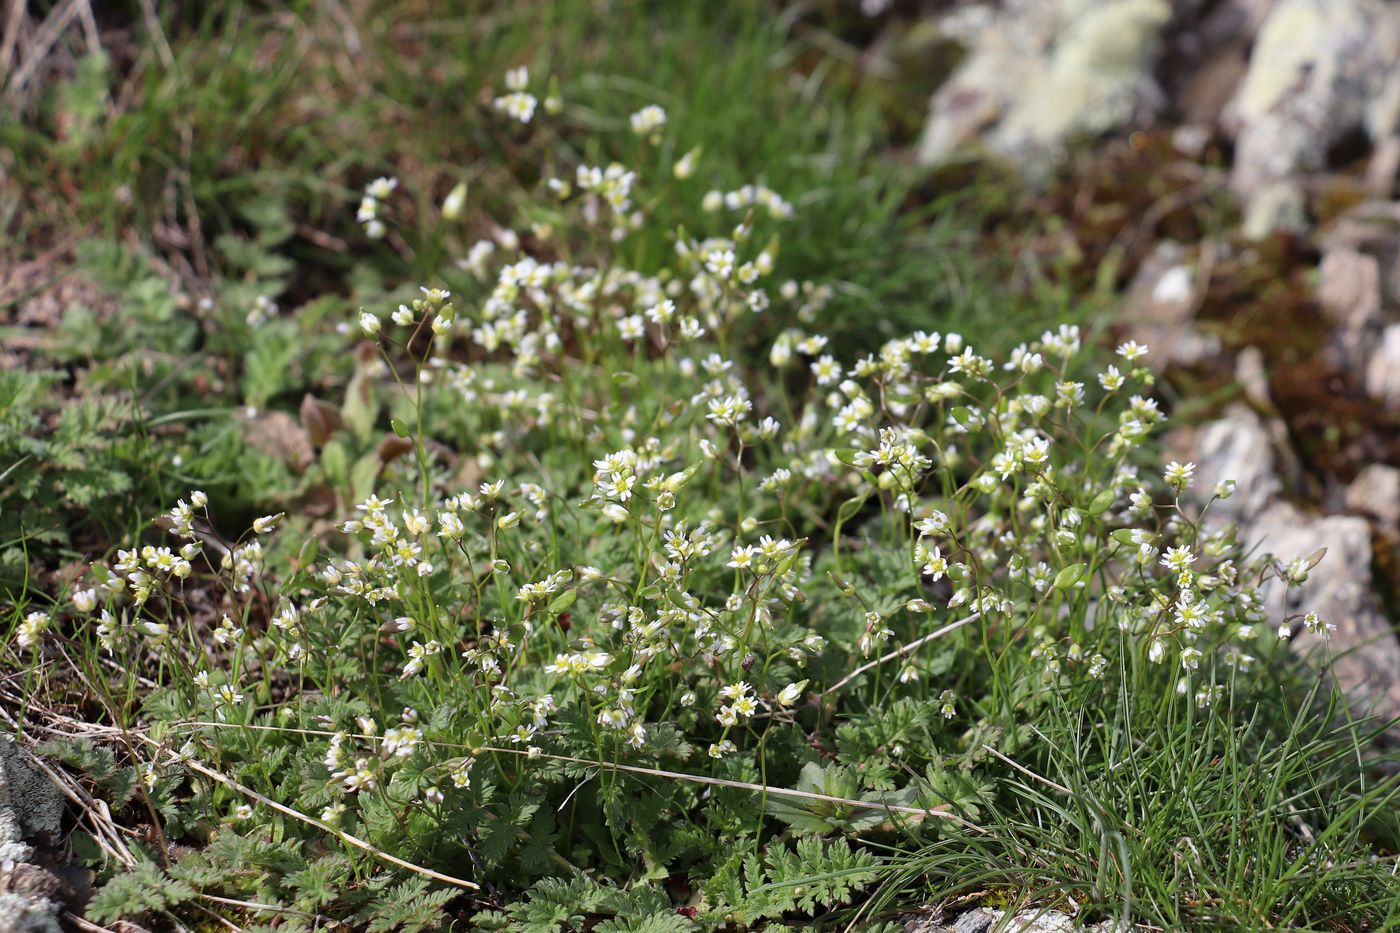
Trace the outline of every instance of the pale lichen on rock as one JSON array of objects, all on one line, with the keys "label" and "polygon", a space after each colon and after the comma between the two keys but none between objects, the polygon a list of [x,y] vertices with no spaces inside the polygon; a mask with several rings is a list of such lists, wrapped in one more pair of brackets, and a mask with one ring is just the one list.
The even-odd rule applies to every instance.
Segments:
[{"label": "pale lichen on rock", "polygon": [[930,117],[920,148],[920,160],[931,164],[947,158],[956,149],[981,135],[991,151],[1015,161],[1030,178],[1045,173],[1073,136],[1099,134],[1124,124],[1131,115],[1160,48],[1161,33],[1172,12],[1166,0],[1013,0],[967,35],[970,52],[964,63],[932,99]]},{"label": "pale lichen on rock", "polygon": [[56,917],[59,906],[41,892],[28,891],[12,883],[34,853],[26,841],[56,836],[61,826],[63,803],[56,787],[10,735],[0,735],[0,931],[23,931],[27,933],[57,933],[60,929]]},{"label": "pale lichen on rock", "polygon": [[1400,115],[1400,7],[1377,0],[1281,0],[1263,24],[1234,108],[1240,127],[1230,185],[1245,202],[1244,234],[1255,239],[1280,229],[1301,229],[1305,223],[1299,174],[1325,169],[1329,150],[1349,134],[1361,129],[1375,142],[1393,135]]}]

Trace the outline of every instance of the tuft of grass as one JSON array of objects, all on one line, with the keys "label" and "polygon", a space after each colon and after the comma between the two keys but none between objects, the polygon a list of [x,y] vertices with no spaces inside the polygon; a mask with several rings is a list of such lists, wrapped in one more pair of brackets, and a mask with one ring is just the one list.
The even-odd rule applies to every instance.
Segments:
[{"label": "tuft of grass", "polygon": [[986,832],[973,838],[938,840],[892,858],[886,888],[866,907],[873,912],[917,891],[934,903],[960,895],[998,893],[1010,904],[1037,905],[1167,929],[1388,930],[1400,922],[1400,787],[1393,778],[1398,759],[1385,749],[1391,723],[1357,719],[1310,666],[1283,654],[1264,660],[1264,676],[1236,679],[1221,709],[1179,709],[1164,701],[1176,685],[1155,671],[1133,665],[1122,671],[1117,692],[1092,698],[1078,691],[1055,691],[1034,718],[1026,746],[998,782],[997,805],[989,809]]}]

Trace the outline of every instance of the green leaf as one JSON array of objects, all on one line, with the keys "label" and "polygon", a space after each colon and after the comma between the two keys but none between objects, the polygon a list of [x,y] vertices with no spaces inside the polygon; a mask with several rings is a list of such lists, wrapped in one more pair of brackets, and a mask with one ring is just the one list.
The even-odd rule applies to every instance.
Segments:
[{"label": "green leaf", "polygon": [[343,421],[362,443],[368,443],[373,433],[374,423],[378,413],[378,406],[372,390],[372,380],[367,366],[358,365],[346,389],[346,394],[341,412]]},{"label": "green leaf", "polygon": [[1088,515],[1097,516],[1108,510],[1112,505],[1116,498],[1115,490],[1107,489],[1096,495],[1087,508]]},{"label": "green leaf", "polygon": [[845,501],[838,509],[837,520],[838,524],[843,524],[855,516],[863,507],[868,499],[868,494],[863,494]]},{"label": "green leaf", "polygon": [[1084,576],[1088,566],[1083,561],[1064,567],[1056,576],[1053,582],[1053,588],[1059,590],[1066,590],[1077,584]]},{"label": "green leaf", "polygon": [[377,453],[371,452],[358,460],[350,471],[350,483],[352,498],[356,501],[364,500],[373,490],[375,481],[381,469],[381,462]]},{"label": "green leaf", "polygon": [[1139,533],[1137,529],[1125,528],[1113,530],[1111,537],[1119,543],[1128,546],[1136,547],[1135,536]]},{"label": "green leaf", "polygon": [[[766,804],[769,813],[786,823],[798,834],[827,834],[838,831],[856,832],[880,825],[890,815],[881,808],[860,806],[832,800],[794,798],[774,796]],[[842,765],[810,762],[803,766],[795,789],[847,800],[886,805],[908,805],[915,795],[915,790],[861,792],[861,781],[855,769]]]},{"label": "green leaf", "polygon": [[968,431],[973,431],[980,427],[981,421],[979,416],[969,408],[964,406],[957,406],[952,409],[950,413],[955,422]]},{"label": "green leaf", "polygon": [[298,556],[298,567],[305,568],[314,563],[319,553],[319,541],[314,537],[308,539],[302,547]]},{"label": "green leaf", "polygon": [[333,438],[322,448],[320,456],[320,464],[326,480],[332,487],[343,487],[349,484],[350,467],[348,450],[340,439]]},{"label": "green leaf", "polygon": [[131,870],[114,876],[90,901],[86,910],[86,916],[98,922],[111,922],[124,917],[137,916],[150,912],[159,912],[197,897],[197,892],[189,883],[170,878],[148,863],[141,863]]}]

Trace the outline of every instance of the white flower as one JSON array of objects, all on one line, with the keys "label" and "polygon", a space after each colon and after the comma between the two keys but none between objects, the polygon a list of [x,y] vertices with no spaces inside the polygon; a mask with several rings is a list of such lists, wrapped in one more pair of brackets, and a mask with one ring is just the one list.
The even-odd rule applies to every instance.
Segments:
[{"label": "white flower", "polygon": [[726,280],[733,272],[735,261],[734,253],[729,249],[713,251],[706,259],[706,268],[719,279]]},{"label": "white flower", "polygon": [[377,178],[368,184],[365,189],[365,194],[369,197],[379,201],[383,201],[392,195],[393,191],[398,187],[398,178],[386,176]]},{"label": "white flower", "polygon": [[924,561],[922,572],[930,577],[935,582],[942,579],[948,568],[948,564],[941,554],[941,549],[936,546],[928,551],[924,551],[921,555]]},{"label": "white flower", "polygon": [[494,108],[523,124],[531,123],[537,104],[537,100],[533,95],[522,92],[514,92],[495,99],[493,103]]},{"label": "white flower", "polygon": [[1164,479],[1170,485],[1179,490],[1184,490],[1189,484],[1195,469],[1195,464],[1191,462],[1184,464],[1177,461],[1170,461],[1164,471]]},{"label": "white flower", "polygon": [[1195,560],[1195,556],[1189,546],[1183,545],[1175,547],[1167,548],[1161,559],[1161,563],[1178,573],[1191,567]]},{"label": "white flower", "polygon": [[783,368],[791,361],[793,354],[793,342],[790,334],[784,332],[775,341],[770,350],[769,361],[774,368]]},{"label": "white flower", "polygon": [[32,648],[41,641],[43,632],[47,630],[51,622],[51,618],[47,612],[35,611],[27,614],[18,627],[17,634],[17,641],[19,646],[24,649]]},{"label": "white flower", "polygon": [[640,339],[645,336],[645,326],[641,315],[631,315],[621,319],[618,324],[619,333],[623,340],[631,342]]},{"label": "white flower", "polygon": [[253,525],[253,531],[258,534],[267,534],[274,530],[285,513],[280,512],[275,514],[263,516],[254,520]]},{"label": "white flower", "polygon": [[377,315],[367,311],[362,311],[359,316],[359,325],[364,334],[371,337],[377,336],[381,329],[381,322]]},{"label": "white flower", "polygon": [[439,537],[455,540],[460,539],[464,533],[464,526],[459,516],[452,512],[444,511],[438,514],[440,529],[437,533]]},{"label": "white flower", "polygon": [[1099,374],[1098,380],[1103,388],[1107,391],[1111,392],[1121,388],[1125,381],[1123,376],[1116,366],[1109,365],[1103,373]]},{"label": "white flower", "polygon": [[813,362],[810,367],[816,379],[818,385],[825,386],[836,381],[840,378],[842,371],[840,366],[831,355],[822,355],[819,359]]},{"label": "white flower", "polygon": [[673,174],[676,179],[681,180],[689,179],[694,173],[700,153],[700,147],[696,147],[684,154],[673,166]]},{"label": "white flower", "polygon": [[785,687],[776,695],[775,700],[778,705],[783,707],[787,707],[795,703],[800,696],[808,681],[804,680],[799,682],[789,684]]},{"label": "white flower", "polygon": [[633,132],[638,135],[645,136],[657,132],[666,122],[667,117],[665,110],[657,105],[653,104],[646,106],[631,115],[630,121]]},{"label": "white flower", "polygon": [[1304,617],[1303,623],[1306,630],[1316,635],[1325,640],[1329,640],[1332,632],[1338,628],[1335,624],[1326,623],[1322,621],[1316,612],[1308,612]]},{"label": "white flower", "polygon": [[661,326],[668,324],[674,319],[676,308],[674,302],[668,299],[661,302],[651,307],[645,312],[646,318],[654,324]]},{"label": "white flower", "polygon": [[1122,357],[1129,362],[1133,362],[1146,355],[1148,351],[1148,347],[1138,344],[1135,340],[1130,340],[1118,346],[1117,351],[1118,355]]},{"label": "white flower", "polygon": [[450,191],[443,203],[441,211],[444,219],[455,220],[460,216],[465,204],[467,192],[467,186],[465,182],[460,182]]}]

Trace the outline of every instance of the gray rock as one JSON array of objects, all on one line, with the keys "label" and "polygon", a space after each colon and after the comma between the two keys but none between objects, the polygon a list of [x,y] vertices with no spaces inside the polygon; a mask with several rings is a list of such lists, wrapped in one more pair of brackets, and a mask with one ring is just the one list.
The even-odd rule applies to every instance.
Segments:
[{"label": "gray rock", "polygon": [[1202,335],[1194,326],[1198,302],[1194,260],[1183,245],[1170,240],[1159,242],[1140,265],[1126,294],[1118,316],[1128,329],[1128,336],[1150,348],[1149,363],[1159,371],[1168,365],[1190,366],[1202,362],[1219,352],[1219,339]]},{"label": "gray rock", "polygon": [[1274,406],[1269,387],[1268,374],[1264,354],[1258,347],[1249,346],[1240,350],[1235,359],[1235,378],[1243,390],[1247,399],[1253,404],[1264,410],[1273,410]]},{"label": "gray rock", "polygon": [[1106,920],[1085,927],[1064,913],[1040,908],[1026,908],[1014,913],[979,907],[962,913],[950,926],[939,914],[934,917],[921,916],[909,919],[904,926],[905,933],[1067,933],[1081,931],[1088,933],[1125,933],[1132,928],[1115,920]]},{"label": "gray rock", "polygon": [[1352,371],[1359,371],[1367,362],[1368,353],[1375,344],[1381,321],[1383,295],[1380,263],[1377,258],[1350,247],[1342,247],[1328,252],[1320,265],[1317,295],[1319,303],[1337,325],[1331,343],[1337,365]]},{"label": "gray rock", "polygon": [[1304,193],[1300,184],[1292,178],[1272,179],[1253,189],[1246,197],[1245,213],[1241,225],[1241,235],[1250,240],[1259,240],[1277,232],[1289,232],[1300,233],[1307,230],[1308,224]]},{"label": "gray rock", "polygon": [[10,735],[0,734],[0,844],[34,838],[44,834],[56,836],[61,826],[63,811],[63,799],[58,789],[43,771],[36,766],[28,752],[20,747]]},{"label": "gray rock", "polygon": [[977,908],[961,915],[951,928],[951,933],[986,933],[996,921],[998,916],[995,912],[982,908]]},{"label": "gray rock", "polygon": [[1382,306],[1388,308],[1400,305],[1400,202],[1372,201],[1358,205],[1341,216],[1319,238],[1325,254],[1348,250],[1374,257],[1379,267]]},{"label": "gray rock", "polygon": [[1006,911],[989,911],[994,915],[999,926],[993,927],[1001,933],[1076,933],[1084,928],[1077,925],[1069,915],[1054,910],[1023,910],[1005,920]]},{"label": "gray rock", "polygon": [[1364,128],[1375,142],[1392,136],[1400,113],[1400,8],[1383,0],[1280,0],[1264,21],[1250,58],[1249,69],[1233,108],[1239,127],[1231,185],[1246,202],[1245,233],[1256,237],[1298,224],[1302,210],[1297,175],[1324,169],[1329,148],[1355,130]]},{"label": "gray rock", "polygon": [[[1186,125],[1196,127],[1208,137],[1218,125],[1230,126],[1234,120],[1229,108],[1248,69],[1248,53],[1275,0],[1220,0],[1205,10],[1192,10],[1191,28],[1178,35],[1175,51],[1179,59],[1174,63],[1175,85],[1168,90]],[[1178,11],[1178,21],[1184,19]]]},{"label": "gray rock", "polygon": [[1331,673],[1357,710],[1387,719],[1400,715],[1400,643],[1377,605],[1372,589],[1370,528],[1364,518],[1343,516],[1310,517],[1286,502],[1275,502],[1241,532],[1245,547],[1273,555],[1282,562],[1308,557],[1323,547],[1328,552],[1303,585],[1289,590],[1279,579],[1270,580],[1262,589],[1266,612],[1273,621],[1312,610],[1337,628],[1328,642],[1303,630],[1296,620],[1292,623],[1295,647],[1309,655],[1331,652]]},{"label": "gray rock", "polygon": [[1353,248],[1344,247],[1327,252],[1319,269],[1318,301],[1337,324],[1348,329],[1354,329],[1373,323],[1380,315],[1382,300],[1379,261]]},{"label": "gray rock", "polygon": [[1384,328],[1366,366],[1365,375],[1365,385],[1368,394],[1384,403],[1386,408],[1392,409],[1400,407],[1400,324],[1393,324]]},{"label": "gray rock", "polygon": [[1400,172],[1400,136],[1392,136],[1389,138],[1378,142],[1367,166],[1365,178],[1365,188],[1370,197],[1377,200],[1384,200],[1389,198]]},{"label": "gray rock", "polygon": [[918,154],[922,163],[941,162],[959,148],[975,140],[1008,112],[1022,89],[1043,69],[1045,53],[1058,27],[1057,4],[1039,4],[1011,0],[1005,13],[998,13],[986,6],[973,7],[945,21],[945,32],[968,48],[968,54],[957,70],[932,98],[929,117]]},{"label": "gray rock", "polygon": [[1168,0],[1006,0],[1001,11],[966,33],[970,52],[961,66],[934,97],[919,154],[922,163],[939,163],[960,147],[980,137],[993,152],[1017,161],[1029,177],[1036,178],[1049,168],[1072,136],[1097,135],[1122,124],[1131,116],[1156,57],[1162,30],[1172,13]]},{"label": "gray rock", "polygon": [[[1302,586],[1289,589],[1277,578],[1263,585],[1264,610],[1272,625],[1312,610],[1337,628],[1326,646],[1319,636],[1303,631],[1298,618],[1290,622],[1295,646],[1305,654],[1321,656],[1329,648],[1334,679],[1357,709],[1386,719],[1400,715],[1400,645],[1374,597],[1370,527],[1364,518],[1343,516],[1313,517],[1277,497],[1283,486],[1278,476],[1280,463],[1286,473],[1292,462],[1272,428],[1278,424],[1239,404],[1228,409],[1225,418],[1198,428],[1191,439],[1168,444],[1198,464],[1190,495],[1204,503],[1219,480],[1234,479],[1238,488],[1232,498],[1212,504],[1206,523],[1236,522],[1244,549],[1255,556],[1270,554],[1283,564],[1327,548],[1325,556]],[[1400,470],[1385,467],[1370,471],[1347,497],[1353,510],[1388,509],[1400,519]],[[1368,509],[1351,504],[1360,498]]]},{"label": "gray rock", "polygon": [[0,933],[63,933],[56,917],[60,907],[50,900],[43,898],[31,898],[15,893],[0,893]]},{"label": "gray rock", "polygon": [[1229,407],[1224,418],[1204,425],[1199,430],[1193,455],[1197,468],[1192,486],[1193,494],[1200,503],[1208,500],[1216,484],[1226,480],[1234,480],[1237,488],[1230,498],[1214,502],[1210,507],[1210,515],[1217,521],[1246,522],[1261,513],[1282,489],[1276,466],[1274,440],[1263,418],[1245,405],[1237,404]]},{"label": "gray rock", "polygon": [[24,864],[32,856],[32,849],[23,841],[44,834],[57,834],[62,816],[62,800],[56,787],[9,735],[0,735],[0,931],[21,933],[60,933],[57,915],[60,906],[48,897],[53,889],[35,881],[52,878],[47,873]]},{"label": "gray rock", "polygon": [[1400,469],[1389,465],[1373,464],[1365,467],[1348,488],[1345,495],[1345,504],[1348,509],[1369,517],[1375,521],[1382,530],[1393,536],[1400,534]]}]

